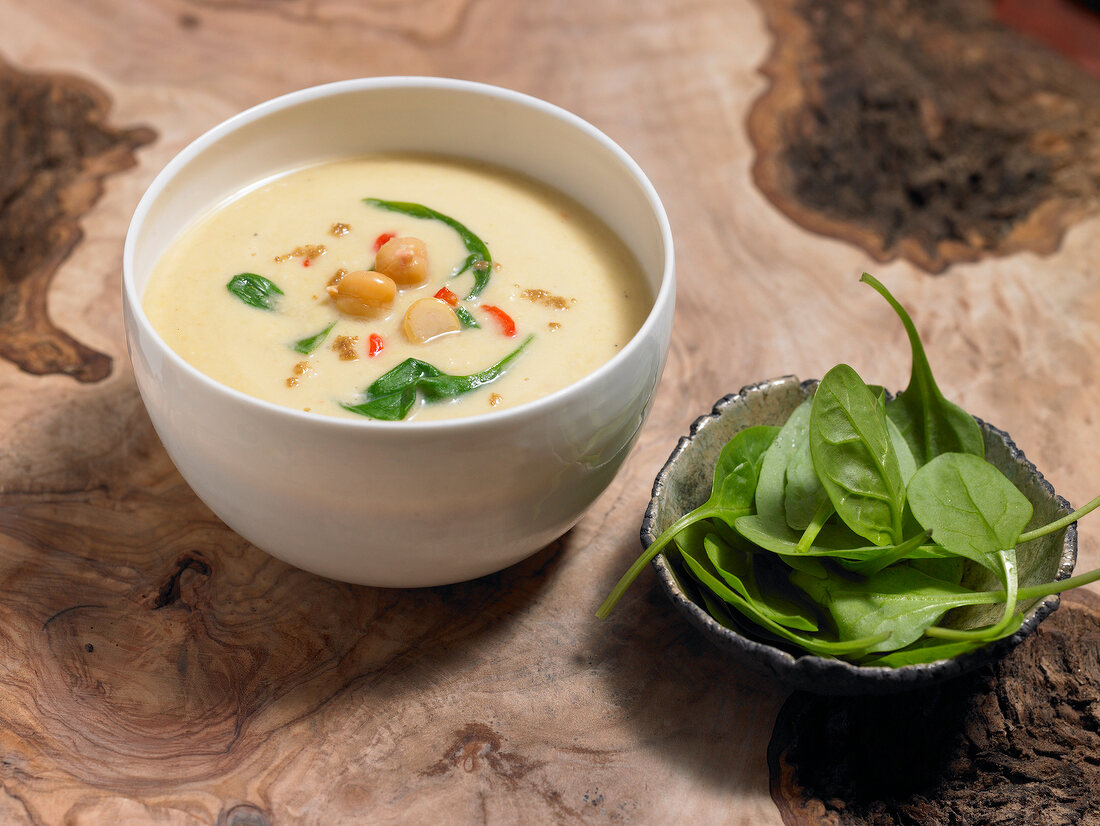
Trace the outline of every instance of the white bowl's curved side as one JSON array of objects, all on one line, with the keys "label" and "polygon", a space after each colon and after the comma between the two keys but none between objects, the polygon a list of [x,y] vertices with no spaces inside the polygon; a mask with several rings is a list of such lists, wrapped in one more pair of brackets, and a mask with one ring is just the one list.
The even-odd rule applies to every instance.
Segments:
[{"label": "white bowl's curved side", "polygon": [[[382,586],[423,586],[461,581],[498,570],[525,557],[569,529],[612,479],[646,418],[668,347],[674,303],[672,244],[667,219],[651,184],[623,151],[594,128],[554,106],[503,89],[441,79],[387,78],[331,84],[270,101],[220,125],[187,148],[156,178],[134,215],[124,253],[124,311],[128,342],[138,385],[157,431],[184,478],[221,519],[255,545],[299,567],[337,579]],[[275,172],[328,158],[392,150],[444,153],[510,167],[556,187],[591,209],[635,252],[657,298],[641,331],[608,363],[575,384],[536,402],[496,414],[452,421],[392,423],[327,419],[261,402],[210,380],[168,349],[146,319],[139,301],[154,262],[185,224],[217,202]]]}]

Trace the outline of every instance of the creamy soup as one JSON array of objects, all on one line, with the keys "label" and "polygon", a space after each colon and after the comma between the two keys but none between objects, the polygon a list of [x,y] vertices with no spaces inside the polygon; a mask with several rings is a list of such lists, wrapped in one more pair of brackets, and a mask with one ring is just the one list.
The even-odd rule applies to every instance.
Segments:
[{"label": "creamy soup", "polygon": [[611,358],[636,333],[651,307],[652,295],[632,255],[610,230],[580,205],[535,182],[491,167],[439,158],[385,155],[327,163],[280,175],[220,205],[182,232],[158,261],[142,301],[149,319],[166,342],[193,366],[222,383],[269,402],[332,417],[422,420],[480,415],[523,404],[571,384]]}]

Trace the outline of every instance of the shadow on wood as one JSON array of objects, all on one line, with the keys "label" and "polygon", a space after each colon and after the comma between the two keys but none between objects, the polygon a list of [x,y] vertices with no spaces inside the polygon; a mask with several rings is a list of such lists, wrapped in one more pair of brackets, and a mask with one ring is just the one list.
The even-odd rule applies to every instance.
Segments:
[{"label": "shadow on wood", "polygon": [[1096,711],[1100,704],[1100,599],[1088,592],[1072,592],[1062,597],[1062,606],[1008,657],[984,670],[933,688],[896,696],[843,699],[793,694],[780,713],[768,751],[772,795],[787,826],[842,822],[852,826],[921,823],[1016,824],[1041,822],[1050,826],[1071,826],[1100,819],[1100,769],[1095,758],[1100,745]]},{"label": "shadow on wood", "polygon": [[[407,687],[453,678],[479,639],[507,632],[509,620],[551,583],[564,538],[505,571],[470,582],[430,589],[402,590],[354,586],[311,575],[273,559],[234,534],[200,503],[171,465],[140,405],[133,405],[128,439],[113,451],[87,459],[70,488],[42,491],[32,479],[20,480],[35,492],[0,492],[0,647],[6,667],[0,729],[19,733],[22,750],[37,753],[82,782],[128,795],[226,776],[250,760],[272,760],[278,731],[313,715],[354,685],[359,696],[377,694],[379,705],[396,701]],[[115,392],[137,395],[131,383],[114,383]]]}]

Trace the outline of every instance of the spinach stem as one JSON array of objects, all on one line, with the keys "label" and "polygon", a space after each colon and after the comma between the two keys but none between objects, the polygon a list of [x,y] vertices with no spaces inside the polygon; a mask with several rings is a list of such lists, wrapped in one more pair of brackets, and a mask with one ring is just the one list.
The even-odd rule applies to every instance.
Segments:
[{"label": "spinach stem", "polygon": [[835,512],[835,508],[830,498],[825,498],[819,505],[812,517],[810,522],[796,546],[796,552],[803,553],[808,551],[824,525]]},{"label": "spinach stem", "polygon": [[[1100,580],[1100,569],[1096,569],[1067,579],[1021,588],[1018,592],[1018,600],[1029,600],[1048,596],[1059,593]],[[1002,599],[1004,592],[999,592]]]},{"label": "spinach stem", "polygon": [[1012,623],[1019,594],[1018,579],[1015,550],[998,552],[998,558],[1001,563],[1007,591],[1000,593],[1005,602],[1001,620],[992,626],[968,630],[948,628],[933,626],[925,629],[925,636],[950,640],[980,640],[991,641],[998,638]]},{"label": "spinach stem", "polygon": [[711,507],[696,509],[682,516],[666,529],[637,559],[620,579],[596,612],[597,619],[606,619],[622,596],[649,562],[655,558],[684,527],[702,519],[720,516],[731,519],[750,514],[751,509],[735,510]]},{"label": "spinach stem", "polygon": [[1100,506],[1100,496],[1098,496],[1084,506],[1061,518],[1044,526],[1021,534],[1018,540],[1018,545],[1053,533],[1071,524]]},{"label": "spinach stem", "polygon": [[[1100,568],[1070,578],[1019,588],[1017,594],[1017,601],[1027,601],[1057,594],[1098,581],[1100,581]],[[990,604],[1005,601],[1006,595],[1004,590],[997,591],[984,591],[974,592],[975,599],[967,604]]]},{"label": "spinach stem", "polygon": [[[929,400],[941,395],[935,381],[916,327],[908,313],[880,281],[865,271],[861,277],[860,281],[868,284],[880,294],[893,308],[901,321],[911,344],[913,366],[910,384],[906,391],[916,390],[926,416]],[[934,446],[931,442],[931,433],[927,429],[921,434],[925,456],[934,456]]]}]

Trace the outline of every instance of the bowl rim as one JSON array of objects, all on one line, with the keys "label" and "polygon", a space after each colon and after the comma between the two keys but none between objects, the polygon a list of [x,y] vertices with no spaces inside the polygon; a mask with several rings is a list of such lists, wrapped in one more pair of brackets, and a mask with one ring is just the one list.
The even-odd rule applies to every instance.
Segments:
[{"label": "bowl rim", "polygon": [[[607,376],[635,355],[651,337],[658,334],[665,315],[671,316],[675,302],[675,257],[670,222],[656,189],[636,161],[618,144],[592,124],[564,108],[519,91],[474,81],[444,77],[397,75],[342,80],[304,88],[261,102],[220,122],[189,143],[172,158],[152,180],[135,209],[127,230],[123,252],[122,273],[123,300],[142,340],[154,342],[160,355],[179,371],[208,390],[269,415],[338,431],[346,429],[385,432],[397,431],[429,435],[442,432],[473,431],[510,424],[567,406],[573,399],[604,383]],[[436,90],[471,93],[493,98],[555,118],[587,136],[608,151],[639,186],[658,226],[663,252],[660,281],[649,310],[641,326],[618,352],[591,372],[568,385],[549,394],[502,411],[467,417],[426,421],[381,421],[368,418],[354,419],[314,414],[262,400],[215,380],[186,361],[165,342],[147,318],[135,282],[135,260],[137,238],[151,208],[177,174],[209,147],[257,120],[321,98],[400,88]]]},{"label": "bowl rim", "polygon": [[[662,552],[651,563],[667,596],[705,636],[754,670],[774,676],[793,688],[821,694],[850,695],[907,691],[968,673],[1002,656],[1022,642],[1061,603],[1058,594],[1045,597],[1031,609],[1018,630],[1012,635],[956,657],[900,667],[865,666],[809,653],[795,655],[784,649],[750,638],[720,624],[680,588],[670,564]],[[816,379],[801,381],[795,376],[787,375],[748,385],[718,400],[710,412],[699,417],[693,422],[686,436],[682,436],[657,474],[640,529],[641,544],[645,550],[658,538],[654,534],[658,504],[676,462],[689,448],[700,430],[720,418],[729,406],[743,402],[745,395],[793,384],[805,395],[819,383]],[[1068,515],[1073,508],[1053,487],[1006,432],[975,416],[980,427],[1003,441],[1011,457],[1033,474],[1036,481]],[[1056,580],[1067,579],[1072,573],[1078,553],[1077,524],[1072,522],[1065,530]]]}]

